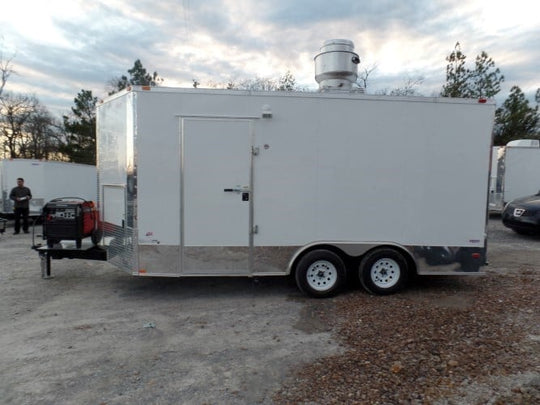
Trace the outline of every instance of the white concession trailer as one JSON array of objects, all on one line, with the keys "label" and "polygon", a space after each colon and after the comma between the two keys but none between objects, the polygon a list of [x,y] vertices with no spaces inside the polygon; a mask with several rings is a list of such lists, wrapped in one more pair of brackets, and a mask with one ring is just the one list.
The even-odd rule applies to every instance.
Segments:
[{"label": "white concession trailer", "polygon": [[134,86],[111,96],[97,107],[98,205],[103,236],[100,243],[108,261],[133,275],[176,277],[211,276],[270,276],[294,274],[299,288],[308,295],[322,298],[336,293],[352,273],[371,293],[389,294],[401,288],[410,274],[477,274],[486,259],[487,206],[494,103],[490,101],[424,97],[369,96],[355,88],[357,57],[349,40],[327,40],[315,60],[320,92],[270,92],[192,89]]},{"label": "white concession trailer", "polygon": [[44,205],[50,200],[60,197],[77,197],[95,202],[97,195],[97,177],[96,166],[90,165],[56,161],[48,161],[36,159],[0,159],[0,214],[7,216],[13,215],[14,209],[13,201],[9,199],[10,192],[17,184],[16,180],[20,177],[25,180],[25,185],[31,189],[32,195],[29,207],[29,216],[40,216]]},{"label": "white concession trailer", "polygon": [[255,276],[295,274],[300,289],[312,296],[332,295],[343,284],[348,270],[357,273],[365,288],[374,293],[390,293],[401,287],[408,274],[442,274],[475,273],[485,263],[487,207],[494,105],[491,101],[441,98],[369,96],[356,91],[280,92],[186,89],[134,86],[107,99],[97,109],[99,208],[108,260],[131,274],[145,276]]}]

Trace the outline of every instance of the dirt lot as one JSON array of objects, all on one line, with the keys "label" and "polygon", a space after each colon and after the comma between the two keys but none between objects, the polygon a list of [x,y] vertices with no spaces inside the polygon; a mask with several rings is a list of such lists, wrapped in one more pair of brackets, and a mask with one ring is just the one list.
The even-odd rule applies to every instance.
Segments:
[{"label": "dirt lot", "polygon": [[531,404],[540,402],[540,308],[538,295],[540,276],[540,238],[520,236],[502,227],[497,216],[489,223],[489,261],[485,277],[428,277],[414,281],[405,292],[389,297],[373,297],[358,289],[350,289],[334,299],[316,300],[303,297],[289,279],[168,279],[134,278],[105,263],[77,260],[53,261],[53,279],[41,280],[38,255],[31,249],[31,235],[12,235],[11,229],[0,238],[0,346],[0,403],[5,404],[270,404],[295,403],[318,404],[336,403],[377,404]]}]

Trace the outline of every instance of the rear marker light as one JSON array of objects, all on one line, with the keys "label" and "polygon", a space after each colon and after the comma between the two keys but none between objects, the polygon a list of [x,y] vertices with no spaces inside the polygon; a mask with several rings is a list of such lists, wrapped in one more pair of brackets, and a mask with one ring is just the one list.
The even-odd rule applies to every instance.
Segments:
[{"label": "rear marker light", "polygon": [[471,257],[474,259],[479,259],[481,258],[481,254],[479,253],[472,253]]}]

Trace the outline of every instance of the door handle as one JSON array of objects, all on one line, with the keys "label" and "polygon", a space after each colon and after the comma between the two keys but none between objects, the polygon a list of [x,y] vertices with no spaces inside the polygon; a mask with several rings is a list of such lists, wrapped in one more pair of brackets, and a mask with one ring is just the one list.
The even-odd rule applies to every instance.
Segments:
[{"label": "door handle", "polygon": [[249,187],[245,186],[244,187],[238,186],[234,187],[236,188],[226,188],[222,191],[227,192],[233,192],[237,193],[250,192]]}]

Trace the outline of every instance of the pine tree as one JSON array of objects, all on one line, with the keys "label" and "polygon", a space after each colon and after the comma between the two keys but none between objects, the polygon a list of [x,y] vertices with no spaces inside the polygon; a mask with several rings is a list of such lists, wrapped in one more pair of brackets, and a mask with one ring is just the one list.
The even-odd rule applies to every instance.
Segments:
[{"label": "pine tree", "polygon": [[120,78],[115,78],[110,81],[110,83],[114,89],[108,93],[109,95],[113,94],[126,88],[132,85],[159,86],[163,80],[158,74],[157,72],[153,72],[153,74],[149,74],[142,64],[139,58],[134,62],[134,66],[126,71],[130,74],[129,78],[123,74]]},{"label": "pine tree", "polygon": [[446,81],[441,92],[441,96],[446,97],[469,98],[478,98],[482,97],[491,98],[500,92],[501,84],[504,80],[504,76],[501,74],[499,69],[495,67],[495,62],[484,51],[476,57],[474,71],[466,67],[466,55],[462,53],[460,43],[457,42],[454,49],[446,59],[448,63],[446,70]]},{"label": "pine tree", "polygon": [[[539,109],[538,105],[534,108],[530,106],[524,94],[518,86],[513,86],[509,96],[504,102],[502,106],[496,110],[495,127],[495,145],[504,145],[512,140],[528,138],[529,139],[540,139],[540,135],[538,125],[540,122]],[[539,88],[536,95],[540,94]]]},{"label": "pine tree", "polygon": [[71,108],[72,114],[69,116],[63,116],[63,123],[65,135],[65,140],[60,148],[60,152],[68,157],[71,162],[90,164],[96,164],[96,117],[95,112],[97,97],[92,96],[92,91],[82,89],[74,100],[75,106]]}]

